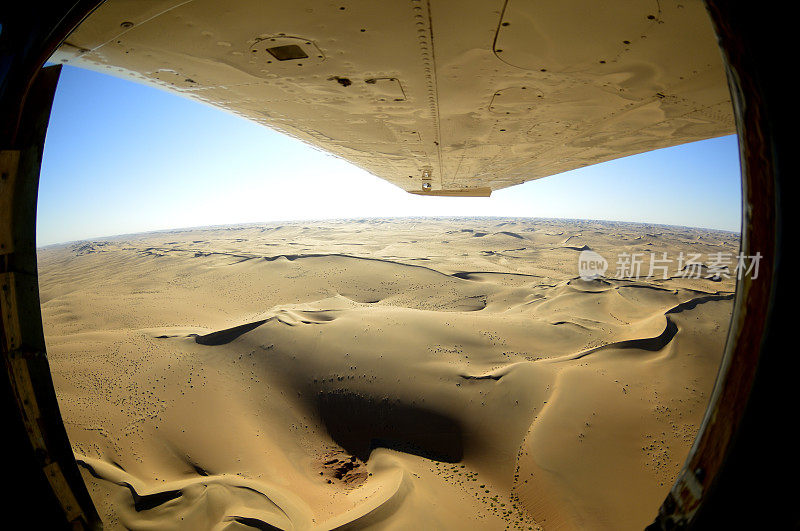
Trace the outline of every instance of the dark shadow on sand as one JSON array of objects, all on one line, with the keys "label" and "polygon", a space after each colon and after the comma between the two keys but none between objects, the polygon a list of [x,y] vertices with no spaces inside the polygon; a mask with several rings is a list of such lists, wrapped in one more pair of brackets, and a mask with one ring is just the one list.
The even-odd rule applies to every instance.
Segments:
[{"label": "dark shadow on sand", "polygon": [[320,416],[333,440],[349,453],[366,462],[373,448],[383,447],[443,462],[459,462],[463,457],[463,436],[461,427],[456,421],[444,415],[421,407],[384,398],[377,398],[346,392],[324,392],[317,395],[317,405]]}]

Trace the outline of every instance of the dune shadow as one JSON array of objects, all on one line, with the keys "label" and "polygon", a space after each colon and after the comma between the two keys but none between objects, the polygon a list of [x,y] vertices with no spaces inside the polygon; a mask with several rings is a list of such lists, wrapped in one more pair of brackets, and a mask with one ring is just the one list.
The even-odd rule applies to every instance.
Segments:
[{"label": "dune shadow", "polygon": [[463,457],[463,436],[461,426],[454,420],[446,416],[415,405],[392,401],[387,398],[378,399],[349,392],[324,392],[317,395],[317,409],[330,437],[346,451],[365,462],[374,448],[382,447],[443,462],[459,462]]},{"label": "dune shadow", "polygon": [[246,333],[255,329],[268,321],[270,319],[265,319],[241,325],[227,329],[218,331],[203,335],[195,335],[195,342],[202,345],[209,346],[217,346],[229,343]]},{"label": "dune shadow", "polygon": [[501,231],[496,234],[501,235],[505,235],[513,238],[525,240],[526,238],[517,233],[509,231]]},{"label": "dune shadow", "polygon": [[[153,509],[175,499],[180,498],[184,493],[180,490],[167,490],[146,494],[141,494],[128,482],[122,481],[117,484],[128,489],[131,494],[135,511],[139,512]],[[105,479],[101,474],[96,471],[94,467],[80,459],[76,459],[77,464],[85,469],[94,477],[98,479]]]},{"label": "dune shadow", "polygon": [[272,525],[260,519],[251,517],[237,516],[233,516],[232,520],[247,527],[264,531],[271,531],[275,530],[280,531],[281,528]]},{"label": "dune shadow", "polygon": [[577,360],[598,352],[606,351],[612,349],[620,350],[631,349],[636,349],[651,352],[658,352],[668,345],[677,334],[679,330],[676,324],[667,316],[665,328],[658,336],[618,341],[610,343],[581,352],[569,358],[571,360]]}]

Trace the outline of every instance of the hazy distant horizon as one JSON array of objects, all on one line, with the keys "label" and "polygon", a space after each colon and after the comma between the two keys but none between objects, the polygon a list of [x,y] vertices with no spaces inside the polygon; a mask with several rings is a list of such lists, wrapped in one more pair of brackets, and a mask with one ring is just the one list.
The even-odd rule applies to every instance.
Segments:
[{"label": "hazy distant horizon", "polygon": [[531,181],[496,191],[488,198],[432,197],[413,195],[349,163],[292,138],[223,111],[149,87],[94,72],[64,66],[56,94],[44,151],[38,204],[37,241],[39,246],[98,238],[100,234],[135,234],[182,227],[229,225],[317,219],[434,216],[490,216],[561,219],[591,219],[690,227],[738,232],[741,227],[741,183],[736,135],[731,135],[630,156]]},{"label": "hazy distant horizon", "polygon": [[573,218],[531,217],[519,216],[399,216],[385,217],[375,216],[374,217],[330,218],[283,220],[191,226],[159,229],[146,231],[115,234],[109,234],[43,244],[37,244],[37,249],[41,249],[79,243],[121,239],[132,237],[206,230],[222,229],[245,228],[286,224],[311,224],[317,222],[332,222],[351,223],[363,221],[381,221],[396,222],[416,220],[425,221],[495,220],[500,221],[522,221],[526,222],[543,221],[581,223],[596,223],[614,225],[618,224],[645,227],[661,227],[671,229],[684,229],[726,233],[741,236],[741,231],[692,226],[617,220]]}]

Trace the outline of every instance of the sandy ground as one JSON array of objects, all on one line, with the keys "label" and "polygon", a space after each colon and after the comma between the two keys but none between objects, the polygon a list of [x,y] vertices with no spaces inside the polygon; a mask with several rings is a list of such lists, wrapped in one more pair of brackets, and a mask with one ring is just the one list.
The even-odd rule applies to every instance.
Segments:
[{"label": "sandy ground", "polygon": [[[469,529],[538,528],[639,529],[649,523],[681,466],[702,418],[725,342],[735,286],[734,279],[684,279],[673,262],[667,278],[614,279],[618,253],[713,253],[738,251],[737,234],[672,227],[546,220],[461,219],[457,220],[373,220],[275,224],[150,233],[40,249],[40,285],[47,343],[59,404],[78,461],[101,516],[109,529]],[[578,255],[588,247],[611,262],[605,278],[588,281],[578,278]]]}]

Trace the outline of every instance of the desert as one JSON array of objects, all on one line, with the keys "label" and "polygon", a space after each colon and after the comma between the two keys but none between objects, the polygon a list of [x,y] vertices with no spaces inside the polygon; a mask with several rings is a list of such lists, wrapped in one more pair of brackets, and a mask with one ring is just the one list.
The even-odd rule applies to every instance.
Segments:
[{"label": "desert", "polygon": [[[649,524],[683,463],[701,423],[723,352],[736,289],[735,274],[710,274],[710,256],[738,252],[739,234],[706,229],[597,221],[507,218],[411,218],[309,221],[198,228],[119,236],[39,248],[40,293],[48,354],[61,413],[80,469],[107,529],[640,529]],[[592,279],[579,277],[579,256],[589,250],[608,260],[608,270]],[[640,276],[615,275],[620,255],[644,258]],[[654,256],[670,258],[666,269],[650,276],[647,266]],[[702,260],[692,275],[676,258],[698,254]]]}]

